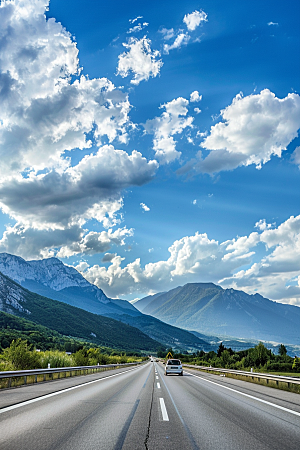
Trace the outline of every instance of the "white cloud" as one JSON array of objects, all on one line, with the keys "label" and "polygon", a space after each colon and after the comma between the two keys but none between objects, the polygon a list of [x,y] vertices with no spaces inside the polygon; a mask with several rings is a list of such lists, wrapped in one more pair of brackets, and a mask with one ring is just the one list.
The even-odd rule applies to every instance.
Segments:
[{"label": "white cloud", "polygon": [[128,50],[119,55],[119,59],[117,71],[117,74],[122,76],[123,78],[128,76],[131,71],[134,75],[134,77],[131,81],[131,83],[137,85],[144,80],[149,80],[150,76],[155,77],[158,75],[163,64],[162,60],[157,58],[161,57],[159,51],[151,49],[151,41],[144,36],[141,40],[131,37],[127,44],[123,42],[123,46]]},{"label": "white cloud", "polygon": [[132,19],[129,20],[130,23],[134,23],[138,20],[143,18],[143,16],[137,16],[136,18]]},{"label": "white cloud", "polygon": [[265,219],[263,219],[259,220],[255,225],[255,228],[257,228],[261,231],[263,231],[267,229],[270,229],[276,225],[275,223],[273,224],[267,224]]},{"label": "white cloud", "polygon": [[246,270],[242,270],[220,281],[226,286],[230,286],[240,288],[249,292],[258,292],[271,299],[278,300],[300,305],[300,216],[295,217],[291,216],[287,221],[283,223],[277,228],[264,230],[260,236],[260,242],[264,243],[269,252],[257,263],[252,264],[250,268]]},{"label": "white cloud", "polygon": [[178,34],[175,40],[172,45],[166,44],[164,46],[164,51],[167,55],[169,52],[169,51],[174,49],[179,48],[184,45],[187,45],[190,39],[190,36],[187,34],[189,33],[182,33]]},{"label": "white cloud", "polygon": [[48,229],[39,229],[17,225],[8,228],[4,233],[3,237],[0,241],[0,252],[7,252],[13,254],[19,255],[27,259],[35,259],[46,258],[54,256],[62,258],[67,258],[76,254],[91,255],[107,252],[113,246],[121,246],[125,245],[125,238],[133,235],[133,230],[125,227],[114,230],[111,229],[100,232],[90,232],[84,229],[79,225],[75,224],[68,227],[56,230]]},{"label": "white cloud", "polygon": [[298,165],[298,166],[300,170],[300,146],[298,147],[296,147],[293,153],[291,159],[292,157],[292,162],[297,165]]},{"label": "white cloud", "polygon": [[129,34],[136,32],[138,32],[142,30],[149,25],[147,22],[142,23],[144,24],[139,23],[139,24],[129,29],[127,32]]},{"label": "white cloud", "polygon": [[[291,217],[277,228],[252,233],[248,236],[239,237],[220,243],[204,234],[197,233],[193,236],[187,236],[174,242],[169,249],[170,256],[167,260],[146,264],[144,269],[138,259],[122,268],[123,259],[119,256],[115,256],[107,269],[103,267],[95,266],[87,268],[82,272],[87,279],[101,287],[110,297],[123,296],[138,292],[144,295],[172,288],[187,282],[212,282],[219,283],[224,287],[232,287],[244,290],[249,293],[259,293],[269,298],[300,305],[300,217]],[[265,247],[265,254],[259,259],[256,249],[260,245],[260,255],[263,249],[262,243]],[[244,270],[245,265],[250,268]]]},{"label": "white cloud", "polygon": [[55,256],[59,257],[64,258],[72,256],[76,254],[91,255],[107,252],[114,245],[121,246],[125,245],[125,238],[133,235],[133,231],[131,228],[130,230],[125,227],[124,228],[120,228],[112,232],[112,228],[107,231],[97,232],[88,232],[80,241],[74,242],[70,245],[63,245]]},{"label": "white cloud", "polygon": [[278,26],[279,24],[278,23],[270,22],[269,21],[268,26]]},{"label": "white cloud", "polygon": [[[179,28],[175,34],[174,28],[170,29],[163,28],[160,32],[163,34],[164,40],[169,40],[175,36],[176,36],[174,42],[171,44],[164,44],[163,49],[164,53],[168,54],[171,50],[180,48],[187,45],[191,41],[191,37],[189,33]],[[183,21],[186,25],[189,31],[193,31],[203,22],[207,22],[207,14],[203,11],[197,11],[197,10],[192,13],[185,15]],[[200,42],[200,38],[199,36],[195,38],[194,37],[193,42]]]},{"label": "white cloud", "polygon": [[159,31],[159,32],[163,34],[164,41],[165,40],[169,40],[173,38],[175,34],[175,33],[173,28],[169,29],[163,28],[163,29]]},{"label": "white cloud", "polygon": [[186,127],[192,127],[193,117],[187,116],[188,110],[187,108],[189,101],[181,97],[164,104],[160,107],[165,109],[161,116],[147,121],[145,125],[145,130],[149,133],[154,133],[154,144],[155,156],[162,164],[171,162],[180,157],[181,153],[176,150],[176,142],[173,137],[176,134],[181,134]]},{"label": "white cloud", "polygon": [[144,203],[140,203],[141,208],[146,212],[150,211],[150,208],[145,204]]},{"label": "white cloud", "polygon": [[202,94],[201,96],[197,90],[195,91],[193,91],[190,96],[190,102],[198,102],[202,100]]},{"label": "white cloud", "polygon": [[[106,78],[91,79],[83,74],[79,64],[77,45],[69,32],[53,18],[47,20],[45,12],[49,4],[48,0],[19,0],[14,2],[2,2],[0,6],[0,40],[0,99],[1,103],[0,120],[0,207],[14,222],[14,226],[8,226],[0,243],[0,249],[26,257],[43,257],[55,254],[66,255],[75,254],[79,251],[89,254],[97,251],[102,252],[112,244],[121,245],[126,237],[131,235],[132,231],[125,228],[97,233],[89,232],[82,227],[89,219],[95,219],[106,228],[118,225],[122,219],[120,211],[123,205],[122,190],[132,185],[140,185],[151,180],[159,166],[156,161],[147,161],[139,152],[133,151],[131,155],[122,150],[115,149],[111,142],[128,143],[128,133],[134,126],[129,119],[130,105],[127,94],[118,89]],[[90,150],[90,155],[85,151],[81,156],[79,150]],[[74,164],[71,151],[75,152]]]},{"label": "white cloud", "polygon": [[197,199],[194,199],[192,203],[194,204],[192,205],[196,205],[197,203]]},{"label": "white cloud", "polygon": [[271,159],[272,155],[280,157],[291,141],[297,136],[297,132],[300,127],[300,96],[293,93],[282,99],[277,98],[273,93],[266,89],[257,94],[244,97],[240,94],[235,97],[231,105],[220,112],[224,121],[212,126],[209,134],[200,146],[212,152],[203,160],[201,159],[198,165],[198,170],[209,173],[224,170],[231,170],[239,166],[254,164],[259,168]]},{"label": "white cloud", "polygon": [[61,173],[55,171],[40,175],[32,175],[25,179],[13,179],[0,184],[1,209],[17,221],[36,228],[61,228],[65,226],[69,226],[73,223],[83,223],[87,220],[93,218],[105,224],[108,216],[110,216],[115,225],[114,213],[122,207],[121,196],[121,190],[133,185],[141,185],[151,180],[158,167],[158,163],[154,161],[148,161],[138,152],[134,150],[130,156],[124,151],[115,149],[110,144],[100,148],[96,154],[87,155],[75,166],[67,169]]},{"label": "white cloud", "polygon": [[193,13],[185,15],[183,21],[186,25],[189,31],[193,31],[203,22],[207,22],[207,14],[203,11],[202,10],[200,11],[195,10]]},{"label": "white cloud", "polygon": [[3,44],[0,48],[0,95],[1,105],[0,118],[1,122],[0,137],[1,178],[20,173],[25,170],[35,171],[68,166],[68,161],[63,156],[65,151],[77,148],[84,149],[91,147],[91,141],[87,139],[87,133],[91,133],[96,142],[101,143],[101,139],[106,136],[110,142],[117,138],[122,142],[126,142],[128,129],[131,125],[129,119],[130,104],[127,95],[120,91],[107,78],[91,79],[83,75],[78,79],[80,69],[76,44],[69,33],[53,19],[46,20],[44,13],[48,2],[44,0],[35,0],[29,1],[20,0],[16,2],[2,2],[0,7],[1,39]]}]

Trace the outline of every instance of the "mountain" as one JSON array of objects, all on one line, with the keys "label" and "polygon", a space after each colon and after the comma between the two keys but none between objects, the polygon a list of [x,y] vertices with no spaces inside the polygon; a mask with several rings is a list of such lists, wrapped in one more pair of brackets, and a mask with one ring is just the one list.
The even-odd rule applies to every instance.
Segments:
[{"label": "mountain", "polygon": [[4,275],[0,273],[0,311],[27,319],[64,335],[95,343],[104,346],[126,350],[141,350],[149,352],[157,350],[162,344],[152,339],[138,329],[114,319],[97,315],[67,304],[41,296],[31,292]]},{"label": "mountain", "polygon": [[0,253],[0,271],[4,274],[32,292],[51,299],[60,301],[93,313],[112,318],[135,327],[150,337],[166,346],[182,350],[211,350],[210,344],[189,332],[165,323],[153,317],[143,314],[126,300],[110,299],[96,286],[88,282],[75,268],[64,265],[59,259],[51,258],[42,260],[26,261],[23,258],[5,253]]},{"label": "mountain", "polygon": [[209,351],[217,349],[218,345],[214,342],[210,342],[212,339],[205,340],[201,337],[193,333],[171,325],[151,316],[142,314],[134,317],[128,315],[118,316],[123,323],[126,323],[139,329],[153,339],[163,343],[167,347],[171,347],[177,351],[189,351],[193,352],[199,350]]},{"label": "mountain", "polygon": [[49,298],[60,301],[85,310],[95,314],[106,315],[125,314],[140,315],[139,311],[127,301],[113,300],[108,298],[101,289],[90,283],[74,268],[64,265],[61,261],[56,258],[50,258],[42,260],[25,261],[23,258],[5,253],[0,253],[0,272],[12,279],[30,291]]},{"label": "mountain", "polygon": [[[8,348],[12,341],[19,339],[26,340],[31,345],[42,350],[47,350],[55,348],[65,348],[66,351],[72,351],[74,352],[87,342],[78,339],[70,338],[56,331],[26,319],[0,311],[0,348]],[[89,341],[88,344],[93,345]]]},{"label": "mountain", "polygon": [[225,289],[212,283],[190,283],[161,294],[157,294],[150,299],[149,296],[135,303],[135,307],[145,314],[149,314],[172,325],[205,334],[271,341],[294,344],[300,344],[300,307],[278,303],[267,299],[258,294],[249,295],[242,291],[231,289]]}]

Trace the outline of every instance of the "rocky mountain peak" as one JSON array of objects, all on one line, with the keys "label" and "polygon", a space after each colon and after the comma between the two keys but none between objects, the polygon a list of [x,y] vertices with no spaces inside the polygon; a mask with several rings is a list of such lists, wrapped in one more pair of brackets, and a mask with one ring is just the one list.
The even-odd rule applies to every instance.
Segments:
[{"label": "rocky mountain peak", "polygon": [[91,285],[75,268],[64,265],[58,258],[51,258],[40,260],[25,261],[23,258],[5,253],[0,253],[0,272],[21,284],[26,280],[30,280],[35,281],[49,287],[55,291],[59,291],[65,288],[72,287],[90,287]]}]

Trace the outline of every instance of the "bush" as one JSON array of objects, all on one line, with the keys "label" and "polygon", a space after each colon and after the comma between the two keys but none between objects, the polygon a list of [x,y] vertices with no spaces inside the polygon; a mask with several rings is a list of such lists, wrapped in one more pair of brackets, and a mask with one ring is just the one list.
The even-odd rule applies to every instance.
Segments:
[{"label": "bush", "polygon": [[12,368],[12,370],[19,370],[34,369],[41,368],[40,356],[38,352],[32,351],[31,352],[26,340],[25,342],[20,339],[16,339],[18,340],[13,340],[9,348],[4,349],[3,354],[3,360],[7,362]]},{"label": "bush", "polygon": [[292,367],[293,371],[298,372],[300,372],[300,358],[295,357],[295,359],[294,359]]},{"label": "bush", "polygon": [[55,351],[51,351],[41,352],[41,367],[43,368],[47,368],[49,363],[51,368],[70,367],[74,366],[75,365],[73,357],[63,352],[57,350]]}]

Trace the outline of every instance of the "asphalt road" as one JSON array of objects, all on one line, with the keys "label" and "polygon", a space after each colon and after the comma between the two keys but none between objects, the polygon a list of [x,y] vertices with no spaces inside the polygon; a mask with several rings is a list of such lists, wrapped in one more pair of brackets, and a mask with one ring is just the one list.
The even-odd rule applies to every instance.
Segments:
[{"label": "asphalt road", "polygon": [[183,377],[175,375],[167,377],[163,375],[164,366],[155,362],[134,368],[125,368],[87,376],[13,389],[0,392],[0,449],[11,450],[122,450],[150,449],[155,450],[196,450],[300,450],[300,395],[290,393],[249,383],[186,369]]}]

